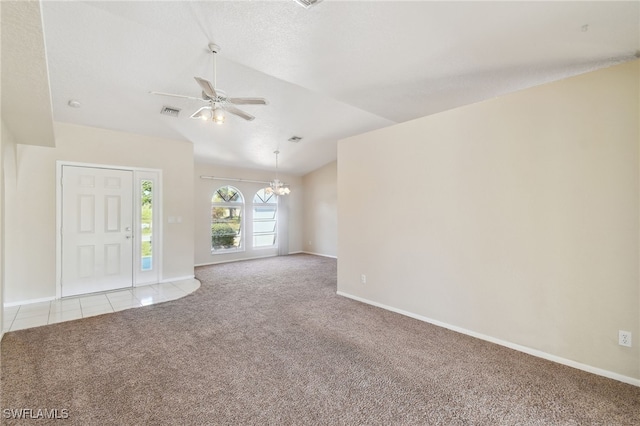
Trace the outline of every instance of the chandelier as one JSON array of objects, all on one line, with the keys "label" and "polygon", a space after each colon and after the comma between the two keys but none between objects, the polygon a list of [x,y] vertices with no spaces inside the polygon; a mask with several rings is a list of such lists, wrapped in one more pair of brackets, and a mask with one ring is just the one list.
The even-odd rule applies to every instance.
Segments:
[{"label": "chandelier", "polygon": [[278,179],[278,160],[279,150],[273,152],[276,154],[276,178],[270,182],[270,186],[265,190],[269,194],[284,195],[288,195],[290,192],[290,188],[283,182]]}]

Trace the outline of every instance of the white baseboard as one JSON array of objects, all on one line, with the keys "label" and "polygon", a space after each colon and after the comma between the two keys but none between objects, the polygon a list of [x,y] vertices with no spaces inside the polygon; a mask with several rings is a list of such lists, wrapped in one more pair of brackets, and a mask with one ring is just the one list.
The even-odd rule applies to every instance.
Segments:
[{"label": "white baseboard", "polygon": [[312,252],[306,251],[298,252],[299,253],[301,253],[313,255],[330,258],[337,259],[337,256],[325,254]]},{"label": "white baseboard", "polygon": [[196,267],[213,265],[220,264],[238,262],[251,260],[267,258],[272,257],[276,257],[279,255],[275,254],[271,254],[273,255],[260,256],[247,258],[238,259],[224,260],[216,262],[203,263],[193,265]]},{"label": "white baseboard", "polygon": [[51,296],[53,297],[47,297],[43,298],[33,299],[26,300],[14,302],[7,302],[2,305],[5,307],[11,307],[15,306],[32,304],[36,303],[47,302],[55,300],[55,296]]},{"label": "white baseboard", "polygon": [[[206,266],[220,264],[236,262],[274,257],[278,257],[277,253],[272,255],[260,256],[248,258],[227,260],[221,260],[223,261],[205,263],[195,264],[194,267]],[[303,251],[297,251],[293,252],[289,252],[288,255],[301,254],[308,254],[337,259],[337,256],[327,255],[318,253]]]},{"label": "white baseboard", "polygon": [[190,279],[194,279],[194,275],[187,275],[189,276],[175,277],[164,279],[163,279],[158,283],[164,283],[178,281]]},{"label": "white baseboard", "polygon": [[564,358],[538,350],[496,338],[426,317],[400,309],[389,306],[340,291],[336,291],[338,295],[403,315],[444,328],[473,337],[493,343],[531,355],[601,376],[605,377],[636,386],[640,387],[640,379],[630,377],[606,370]]}]

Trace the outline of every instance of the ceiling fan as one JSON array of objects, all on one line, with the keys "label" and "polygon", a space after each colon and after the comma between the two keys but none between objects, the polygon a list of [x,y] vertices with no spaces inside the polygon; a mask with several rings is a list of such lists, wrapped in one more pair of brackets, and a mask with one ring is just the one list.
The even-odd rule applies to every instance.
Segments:
[{"label": "ceiling fan", "polygon": [[213,56],[213,84],[207,80],[200,77],[194,77],[196,81],[202,90],[201,98],[160,92],[150,92],[151,94],[195,100],[207,103],[189,117],[194,119],[211,120],[218,124],[222,124],[225,119],[224,111],[228,112],[249,121],[254,120],[255,117],[235,107],[235,105],[264,105],[268,104],[267,100],[263,98],[253,97],[227,97],[226,93],[216,88],[216,55],[219,51],[221,47],[211,42],[208,46]]}]

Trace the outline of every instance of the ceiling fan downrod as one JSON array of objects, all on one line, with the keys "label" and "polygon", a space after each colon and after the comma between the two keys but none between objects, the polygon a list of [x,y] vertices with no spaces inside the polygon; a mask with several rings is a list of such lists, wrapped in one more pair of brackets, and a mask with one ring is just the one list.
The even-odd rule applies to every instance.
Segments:
[{"label": "ceiling fan downrod", "polygon": [[217,85],[216,76],[217,72],[216,71],[216,54],[220,51],[220,47],[214,43],[210,43],[208,46],[213,56],[213,86],[214,90],[217,89]]}]

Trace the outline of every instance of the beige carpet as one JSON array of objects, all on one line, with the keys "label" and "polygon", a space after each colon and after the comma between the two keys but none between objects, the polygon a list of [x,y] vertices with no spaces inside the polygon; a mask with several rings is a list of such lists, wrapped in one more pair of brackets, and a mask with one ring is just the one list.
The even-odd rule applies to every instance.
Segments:
[{"label": "beige carpet", "polygon": [[[336,260],[307,255],[296,255],[197,268],[196,275],[203,282],[200,290],[182,299],[163,304],[5,334],[1,348],[1,408],[2,424],[9,424],[4,409],[67,409],[70,418],[53,423],[90,425],[171,424],[339,425],[343,424],[470,425],[640,425],[640,389],[530,356],[341,297],[336,296]],[[24,424],[47,424],[44,420],[27,420]]]}]

